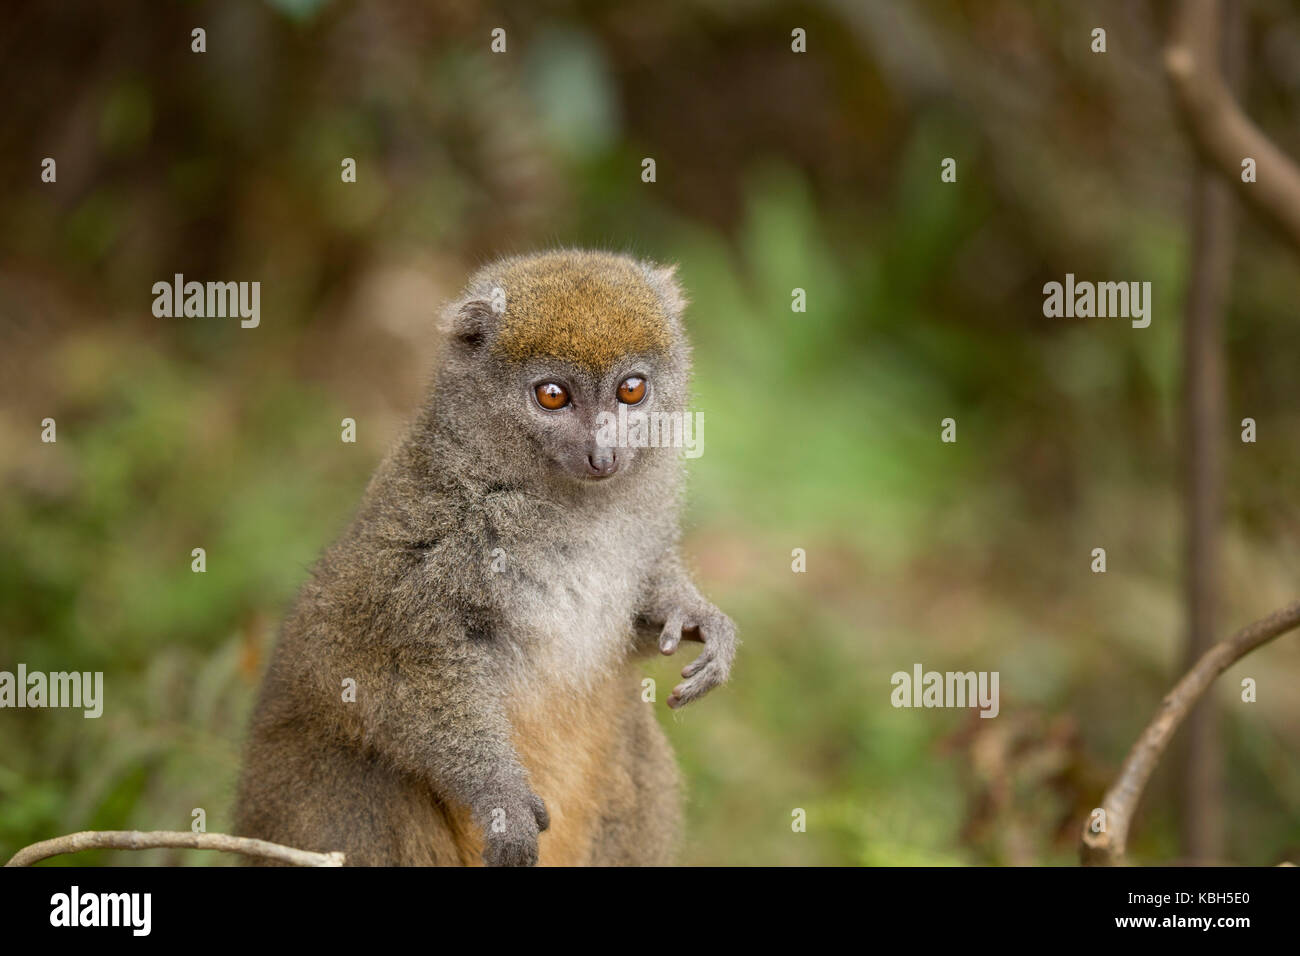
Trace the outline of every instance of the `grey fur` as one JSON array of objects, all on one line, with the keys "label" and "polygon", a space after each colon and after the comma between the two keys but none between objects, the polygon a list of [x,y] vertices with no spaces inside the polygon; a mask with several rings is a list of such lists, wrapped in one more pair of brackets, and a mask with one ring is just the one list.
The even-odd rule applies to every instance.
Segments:
[{"label": "grey fur", "polygon": [[[690,360],[678,317],[684,300],[671,271],[638,262],[641,277],[662,304],[673,345],[662,354],[626,356],[602,373],[553,359],[509,360],[492,349],[502,318],[486,306],[507,268],[591,269],[592,254],[551,253],[485,267],[446,313],[447,334],[430,397],[370,482],[352,525],[312,569],[277,642],[252,723],[237,802],[237,832],[311,850],[344,850],[351,864],[417,865],[464,863],[480,838],[485,863],[500,865],[537,863],[540,834],[548,828],[548,810],[533,783],[540,774],[563,804],[566,835],[540,836],[544,859],[550,840],[563,840],[563,860],[583,863],[669,863],[681,824],[676,764],[648,703],[643,702],[634,658],[656,648],[672,654],[683,637],[705,643],[667,703],[688,704],[727,679],[737,643],[731,620],[705,600],[684,571],[677,549],[682,464],[673,448],[641,448],[624,455],[619,475],[591,482],[573,476],[592,437],[589,419],[628,371],[640,371],[650,382],[649,408],[685,410]],[[557,417],[530,401],[533,381],[562,374],[576,393],[573,415]],[[357,681],[357,702],[342,701],[342,680]],[[527,735],[534,765],[530,769],[515,747]]]}]

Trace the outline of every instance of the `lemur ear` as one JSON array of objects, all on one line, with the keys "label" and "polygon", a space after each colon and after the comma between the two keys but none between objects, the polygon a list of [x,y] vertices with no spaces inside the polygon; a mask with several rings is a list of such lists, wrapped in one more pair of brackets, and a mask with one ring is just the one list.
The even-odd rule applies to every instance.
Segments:
[{"label": "lemur ear", "polygon": [[663,266],[643,261],[642,266],[652,287],[671,316],[675,318],[679,317],[686,307],[689,301],[676,277],[678,264]]},{"label": "lemur ear", "polygon": [[500,311],[494,308],[494,304],[491,299],[480,297],[473,297],[454,304],[449,310],[447,322],[448,330],[453,340],[467,349],[477,350],[486,343],[498,327],[500,320]]}]

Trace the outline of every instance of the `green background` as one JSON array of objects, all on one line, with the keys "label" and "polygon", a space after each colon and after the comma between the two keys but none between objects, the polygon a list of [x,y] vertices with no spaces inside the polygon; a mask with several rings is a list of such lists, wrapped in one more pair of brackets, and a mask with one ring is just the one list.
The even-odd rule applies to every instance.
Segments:
[{"label": "green background", "polygon": [[[317,2],[58,5],[16,0],[0,48],[7,107],[0,164],[0,669],[104,671],[107,702],[98,721],[67,710],[0,711],[0,858],[35,840],[81,829],[186,829],[201,806],[210,831],[228,831],[244,723],[279,620],[318,553],[345,525],[370,473],[418,400],[435,352],[437,309],[484,258],[559,244],[598,246],[680,263],[695,351],[695,406],[706,418],[705,455],[692,463],[685,550],[704,591],[738,623],[743,644],[730,684],[675,716],[658,705],[689,782],[687,864],[1071,864],[1080,826],[1177,673],[1182,635],[1178,386],[1191,162],[1159,72],[1160,24],[1144,6],[1037,3],[428,3]],[[1293,599],[1298,560],[1295,258],[1243,212],[1227,324],[1226,484],[1222,633]],[[1232,668],[1216,687],[1225,718],[1230,857],[1269,864],[1300,852],[1300,647],[1286,637]],[[235,320],[153,318],[151,285],[180,271],[189,279],[262,282],[262,326],[244,331]],[[1292,155],[1300,154],[1293,117],[1300,39],[1270,34],[1265,10],[1250,71],[1250,110]],[[999,671],[1002,714],[891,708],[891,673],[925,669]],[[1152,324],[1042,317],[1042,284],[1077,278],[1153,283]],[[1131,848],[1140,862],[1177,856],[1169,760],[1149,788]],[[161,850],[64,856],[52,863],[231,863],[220,854]],[[1088,52],[1096,25],[1109,28],[1109,52]],[[39,182],[42,157],[57,158],[58,183]],[[1258,421],[1258,444],[1238,441],[1244,416]],[[338,440],[343,417],[358,421],[358,444]],[[357,159],[358,182],[340,183],[341,158]],[[57,419],[57,444],[39,442],[42,418]],[[1093,547],[1107,549],[1107,574],[1089,572]],[[681,660],[649,666],[666,688]],[[1259,681],[1258,703],[1239,701],[1245,676]],[[494,27],[507,29],[507,53],[488,52]],[[192,27],[207,29],[207,53],[190,52]],[[957,419],[958,442],[939,442],[944,417]],[[190,572],[193,547],[207,549],[207,573]],[[793,28],[807,30],[808,53],[790,52]],[[957,159],[957,183],[939,181],[944,157]],[[792,549],[806,549],[807,573],[791,573]],[[640,181],[642,158],[656,159],[657,182]],[[807,312],[791,312],[792,289],[807,290]],[[807,811],[807,833],[792,832],[794,809]]]}]

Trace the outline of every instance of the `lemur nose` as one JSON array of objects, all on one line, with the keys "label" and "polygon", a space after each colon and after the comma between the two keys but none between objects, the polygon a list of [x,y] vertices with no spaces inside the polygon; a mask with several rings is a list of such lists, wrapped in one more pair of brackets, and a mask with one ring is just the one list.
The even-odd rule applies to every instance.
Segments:
[{"label": "lemur nose", "polygon": [[615,448],[600,448],[588,455],[589,472],[596,477],[607,477],[615,473],[618,467],[618,462]]}]

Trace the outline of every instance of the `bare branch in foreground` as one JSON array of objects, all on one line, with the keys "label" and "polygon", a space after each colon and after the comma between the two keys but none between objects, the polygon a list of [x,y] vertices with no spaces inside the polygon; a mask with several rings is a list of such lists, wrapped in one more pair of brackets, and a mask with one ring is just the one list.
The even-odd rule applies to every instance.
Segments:
[{"label": "bare branch in foreground", "polygon": [[91,849],[120,849],[183,848],[208,849],[236,853],[292,865],[329,867],[342,866],[346,856],[341,852],[321,853],[294,848],[262,840],[217,833],[197,833],[189,831],[83,831],[39,842],[19,850],[5,865],[10,867],[27,866],[49,857]]},{"label": "bare branch in foreground", "polygon": [[[1164,63],[1178,106],[1198,152],[1232,184],[1241,199],[1282,230],[1296,248],[1300,250],[1300,167],[1274,144],[1241,110],[1222,75],[1218,48],[1220,5],[1218,0],[1179,0],[1174,9],[1169,42],[1164,53]],[[1248,156],[1256,161],[1256,181],[1245,185],[1241,182],[1242,162]]]},{"label": "bare branch in foreground", "polygon": [[1135,810],[1146,785],[1171,738],[1192,707],[1218,676],[1240,658],[1280,635],[1300,625],[1300,600],[1295,602],[1243,628],[1208,650],[1164,698],[1159,709],[1130,751],[1115,782],[1105,794],[1101,806],[1105,814],[1105,830],[1093,833],[1091,819],[1085,823],[1081,843],[1081,860],[1086,865],[1118,865],[1124,862],[1128,830]]}]

